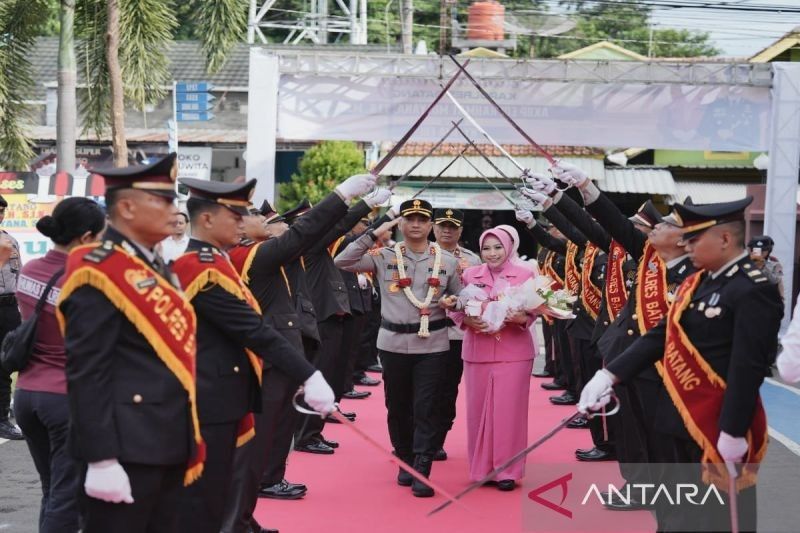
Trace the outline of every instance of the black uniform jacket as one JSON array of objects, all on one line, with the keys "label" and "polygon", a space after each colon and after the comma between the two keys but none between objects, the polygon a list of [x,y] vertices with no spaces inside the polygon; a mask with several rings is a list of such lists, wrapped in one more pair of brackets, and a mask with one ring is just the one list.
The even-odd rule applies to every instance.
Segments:
[{"label": "black uniform jacket", "polygon": [[[66,321],[65,347],[67,355],[66,372],[70,413],[70,446],[72,455],[86,463],[115,458],[122,462],[150,465],[177,465],[186,463],[193,445],[190,429],[190,412],[187,392],[132,323],[115,307],[104,293],[87,285],[78,289],[59,305]],[[156,270],[155,266],[139,251],[138,247],[112,227],[108,227],[104,238],[121,246]]]},{"label": "black uniform jacket", "polygon": [[[776,349],[777,337],[783,313],[783,305],[777,288],[744,257],[714,279],[706,272],[680,322],[689,339],[712,369],[726,381],[727,385],[719,421],[720,429],[736,437],[744,436],[751,423],[759,389],[766,375]],[[635,342],[616,359],[607,365],[607,369],[624,382],[663,357],[665,343],[666,319]],[[658,406],[657,422],[658,430],[689,438],[677,411],[671,403]],[[706,312],[709,307],[718,308],[719,314]]]},{"label": "black uniform jacket", "polygon": [[[266,316],[262,317],[246,302],[215,284],[210,284],[198,292],[192,300],[197,316],[197,391],[200,422],[217,423],[237,421],[250,411],[259,412],[261,407],[260,388],[245,351],[249,349],[269,364],[277,367],[283,372],[299,382],[305,381],[315,370],[306,360],[301,350],[290,343],[271,325],[271,319]],[[213,249],[211,245],[192,238],[187,247],[187,252],[197,251],[202,248]]]},{"label": "black uniform jacket", "polygon": [[348,231],[370,212],[371,208],[362,200],[349,209],[346,215],[317,242],[312,245],[304,254],[307,279],[318,322],[321,322],[335,315],[349,314],[351,312],[347,290],[340,271],[335,265],[327,248]]},{"label": "black uniform jacket", "polygon": [[[288,267],[296,261],[300,267],[298,259],[303,252],[317,242],[347,211],[347,204],[335,193],[331,193],[302,216],[298,218],[284,234],[279,237],[269,239],[259,244],[252,263],[248,271],[248,286],[258,301],[264,315],[272,321],[272,325],[290,342],[298,349],[302,351],[302,323],[298,309],[298,299],[303,297],[289,279]],[[307,304],[313,317],[313,307],[309,300]],[[312,325],[316,332],[316,319]]]}]

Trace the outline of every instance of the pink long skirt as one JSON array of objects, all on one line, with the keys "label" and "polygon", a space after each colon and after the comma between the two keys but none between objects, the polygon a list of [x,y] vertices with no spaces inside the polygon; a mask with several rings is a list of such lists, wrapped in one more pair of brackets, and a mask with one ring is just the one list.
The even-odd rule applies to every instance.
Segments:
[{"label": "pink long skirt", "polygon": [[[528,401],[533,360],[515,362],[479,363],[464,362],[467,405],[468,454],[471,480],[479,480],[527,446]],[[525,462],[521,460],[496,476],[496,480],[514,479],[519,480],[524,476]]]}]

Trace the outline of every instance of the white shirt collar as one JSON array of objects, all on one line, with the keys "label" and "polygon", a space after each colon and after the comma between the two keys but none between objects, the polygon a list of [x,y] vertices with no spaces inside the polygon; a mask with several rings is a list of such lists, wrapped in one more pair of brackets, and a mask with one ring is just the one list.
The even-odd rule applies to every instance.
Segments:
[{"label": "white shirt collar", "polygon": [[711,278],[715,279],[729,268],[742,259],[748,256],[748,252],[745,250],[735,258],[724,265],[718,270],[711,274]]}]

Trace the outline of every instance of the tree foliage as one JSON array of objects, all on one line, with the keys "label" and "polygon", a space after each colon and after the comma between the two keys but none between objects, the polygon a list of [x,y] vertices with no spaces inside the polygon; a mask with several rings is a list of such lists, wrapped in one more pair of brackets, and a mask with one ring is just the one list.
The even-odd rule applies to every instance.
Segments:
[{"label": "tree foliage", "polygon": [[364,154],[355,143],[347,141],[323,141],[307,151],[300,160],[298,173],[292,175],[290,182],[280,184],[277,204],[279,211],[283,212],[295,206],[304,198],[308,198],[312,203],[316,203],[329,193],[335,186],[348,177],[358,173],[365,172],[365,161]]}]

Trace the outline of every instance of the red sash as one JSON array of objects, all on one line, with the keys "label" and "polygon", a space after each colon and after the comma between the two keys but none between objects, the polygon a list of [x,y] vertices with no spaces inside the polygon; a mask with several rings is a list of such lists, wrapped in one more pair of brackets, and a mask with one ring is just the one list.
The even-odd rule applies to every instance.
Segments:
[{"label": "red sash", "polygon": [[[221,253],[213,252],[213,262],[201,262],[198,251],[192,251],[184,254],[173,263],[173,270],[180,280],[187,298],[191,301],[203,288],[210,284],[215,284],[237,298],[246,302],[260,315],[261,311],[258,303],[230,262]],[[242,445],[251,439],[255,434],[253,413],[248,413],[239,423],[237,442],[237,447]],[[248,349],[245,349],[252,368],[260,386],[262,378],[263,361]]]},{"label": "red sash", "polygon": [[[249,272],[256,254],[261,242],[250,242],[245,244],[240,244],[228,251],[232,264],[240,276],[243,282],[249,286],[250,280]],[[284,266],[280,266],[280,271],[284,280],[289,296],[292,296],[291,286],[288,279]]]},{"label": "red sash", "polygon": [[593,320],[596,320],[600,312],[602,300],[602,291],[591,281],[591,275],[594,263],[599,252],[599,248],[592,243],[587,243],[584,253],[584,261],[581,273],[581,300],[584,308]]},{"label": "red sash", "polygon": [[[109,253],[99,261],[85,257],[102,245],[94,244],[75,248],[68,257],[66,271],[67,280],[60,292],[59,303],[67,298],[80,287],[88,285],[102,292],[108,299],[135,327],[153,349],[159,358],[175,376],[187,392],[189,399],[193,435],[196,447],[194,456],[189,460],[183,483],[188,486],[202,474],[206,453],[196,408],[196,316],[188,299],[143,261],[116,245],[110,250],[104,242],[103,246]],[[65,330],[66,322],[57,304],[56,311],[62,334]]]},{"label": "red sash", "polygon": [[557,255],[558,254],[550,249],[545,257],[544,268],[545,275],[555,281],[551,287],[554,290],[559,290],[564,288],[564,281],[558,274],[555,269],[553,264]]},{"label": "red sash", "polygon": [[567,250],[565,264],[565,288],[569,293],[570,295],[577,296],[580,289],[580,273],[576,263],[576,258],[578,250],[578,246],[570,241],[567,244]]},{"label": "red sash", "polygon": [[[727,490],[728,484],[727,472],[722,458],[715,447],[720,433],[719,422],[726,386],[725,380],[713,370],[689,339],[680,323],[683,312],[688,308],[694,293],[702,278],[699,272],[691,275],[679,287],[674,304],[669,309],[662,377],[666,389],[679,412],[690,435],[702,450],[703,480],[707,483],[712,483],[722,490]],[[765,411],[759,397],[750,428],[747,433],[748,450],[743,471],[736,483],[738,490],[754,485],[757,480],[758,465],[765,455],[767,447],[767,424]]]},{"label": "red sash", "polygon": [[606,282],[605,286],[607,311],[609,315],[609,322],[614,321],[627,302],[628,297],[623,268],[627,255],[626,249],[615,240],[612,240],[609,248],[608,259],[606,269]]},{"label": "red sash", "polygon": [[345,238],[345,236],[340,236],[336,241],[329,246],[328,250],[331,257],[335,257],[338,252],[339,249]]},{"label": "red sash", "polygon": [[667,313],[670,307],[668,286],[666,275],[667,269],[665,263],[656,252],[653,246],[647,242],[637,268],[636,307],[636,316],[640,335],[644,334],[658,324]]}]

